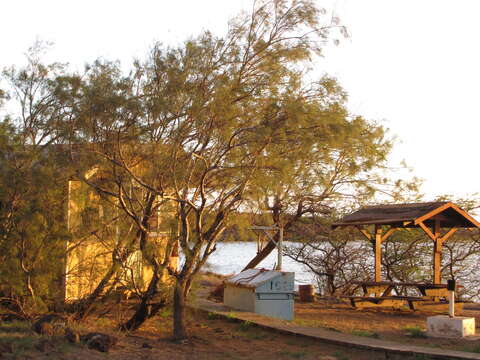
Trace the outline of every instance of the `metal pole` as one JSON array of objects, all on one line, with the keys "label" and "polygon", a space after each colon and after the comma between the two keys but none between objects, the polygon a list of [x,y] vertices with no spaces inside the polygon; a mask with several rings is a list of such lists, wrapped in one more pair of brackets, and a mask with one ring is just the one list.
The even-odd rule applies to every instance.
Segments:
[{"label": "metal pole", "polygon": [[277,269],[278,270],[282,270],[282,265],[283,247],[283,226],[281,227],[279,227],[279,238],[277,246],[278,251],[277,256],[278,254]]}]

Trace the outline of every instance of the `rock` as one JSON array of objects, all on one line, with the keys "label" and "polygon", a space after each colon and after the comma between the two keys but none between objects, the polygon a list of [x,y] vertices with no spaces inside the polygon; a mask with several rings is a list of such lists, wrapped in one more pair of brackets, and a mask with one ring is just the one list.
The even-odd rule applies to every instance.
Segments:
[{"label": "rock", "polygon": [[54,345],[51,341],[46,339],[41,339],[38,344],[35,345],[35,348],[40,351],[43,352],[48,352],[54,350],[55,346]]},{"label": "rock", "polygon": [[142,346],[142,348],[152,349],[154,347],[152,346],[151,345],[147,343],[143,343]]},{"label": "rock", "polygon": [[32,327],[34,331],[38,334],[51,336],[64,330],[67,324],[67,322],[65,318],[59,315],[55,314],[49,314],[42,317],[35,322]]},{"label": "rock", "polygon": [[186,338],[184,339],[180,339],[174,340],[174,343],[181,345],[194,345],[189,341],[190,340]]},{"label": "rock", "polygon": [[14,344],[12,343],[0,343],[0,354],[7,353],[13,353],[15,349],[14,348]]},{"label": "rock", "polygon": [[65,330],[65,338],[71,343],[76,344],[80,342],[80,333],[67,327]]},{"label": "rock", "polygon": [[118,340],[113,336],[107,334],[92,332],[94,333],[89,333],[81,337],[81,339],[88,347],[88,348],[96,350],[102,352],[109,352],[110,348],[116,344]]},{"label": "rock", "polygon": [[17,314],[11,313],[7,313],[9,314],[4,314],[0,315],[0,319],[5,322],[21,321],[25,321],[26,320],[25,317],[22,316]]},{"label": "rock", "polygon": [[55,334],[54,328],[51,323],[44,322],[37,325],[36,332],[41,335],[52,336]]}]

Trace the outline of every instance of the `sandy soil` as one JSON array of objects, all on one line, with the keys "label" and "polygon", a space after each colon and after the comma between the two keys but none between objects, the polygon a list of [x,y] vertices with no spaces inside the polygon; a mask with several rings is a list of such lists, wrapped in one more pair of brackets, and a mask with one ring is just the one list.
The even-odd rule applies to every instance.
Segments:
[{"label": "sandy soil", "polygon": [[[320,299],[314,303],[300,303],[297,298],[295,305],[295,324],[303,326],[317,327],[350,334],[421,346],[433,347],[472,352],[480,352],[480,336],[466,339],[437,339],[427,338],[425,334],[427,317],[441,314],[437,312],[385,309],[369,309],[357,310],[351,307],[347,301],[343,302],[338,300],[324,300]],[[468,304],[463,311],[456,315],[462,316],[475,317],[477,329],[475,333],[480,334],[480,304]],[[221,283],[221,278],[210,275],[203,278],[200,283],[204,288],[208,287],[212,288]]]},{"label": "sandy soil", "polygon": [[[426,330],[426,320],[428,316],[438,315],[438,313],[404,310],[383,309],[365,310],[356,310],[347,304],[335,303],[321,300],[314,303],[303,303],[297,302],[295,306],[295,318],[294,322],[300,325],[325,328],[346,333],[423,346],[431,346],[455,350],[480,352],[480,337],[465,339],[438,339],[426,338],[424,331]],[[476,317],[477,333],[480,333],[480,310],[465,310],[458,315]]]},{"label": "sandy soil", "polygon": [[[167,310],[145,323],[141,329],[133,333],[125,334],[112,331],[126,316],[120,309],[100,318],[92,318],[78,328],[83,332],[96,331],[109,333],[119,338],[118,344],[107,354],[88,349],[82,345],[70,345],[61,337],[48,339],[53,346],[46,351],[39,351],[35,347],[38,342],[46,338],[33,334],[28,323],[0,323],[0,359],[87,359],[91,360],[104,359],[180,359],[261,359],[347,360],[345,359],[366,360],[384,359],[384,354],[357,350],[344,347],[325,344],[315,340],[283,334],[259,328],[249,323],[239,323],[232,320],[220,318],[204,312],[189,312],[188,326],[191,337],[188,342],[181,344],[171,342],[171,311]],[[300,303],[296,301],[294,323],[304,326],[320,327],[352,334],[402,342],[411,344],[480,352],[480,340],[460,340],[428,339],[423,337],[426,317],[433,314],[420,312],[385,310],[354,310],[349,305],[325,301],[313,303]],[[197,285],[197,294],[204,293],[221,282],[221,278],[211,275],[201,277]],[[475,316],[480,326],[480,309],[464,311],[464,315]],[[2,344],[14,343],[14,352],[2,352]]]},{"label": "sandy soil", "polygon": [[164,312],[161,316],[148,321],[142,329],[131,334],[119,334],[111,331],[114,322],[107,321],[103,319],[90,321],[85,327],[91,330],[106,332],[118,337],[120,342],[107,354],[88,349],[81,345],[68,345],[62,338],[49,338],[53,347],[45,352],[38,351],[35,346],[39,341],[46,338],[32,334],[27,327],[16,324],[17,329],[8,328],[5,324],[0,325],[0,344],[8,341],[12,342],[12,337],[17,337],[16,350],[12,353],[4,353],[0,358],[5,359],[76,359],[80,360],[115,359],[121,360],[134,359],[188,360],[219,359],[267,359],[344,360],[348,359],[369,360],[384,359],[383,355],[364,351],[349,350],[341,347],[323,344],[313,340],[281,334],[261,329],[248,323],[240,323],[218,318],[203,312],[191,313],[189,317],[189,330],[191,337],[187,343],[181,344],[170,341],[171,325],[170,313]]}]

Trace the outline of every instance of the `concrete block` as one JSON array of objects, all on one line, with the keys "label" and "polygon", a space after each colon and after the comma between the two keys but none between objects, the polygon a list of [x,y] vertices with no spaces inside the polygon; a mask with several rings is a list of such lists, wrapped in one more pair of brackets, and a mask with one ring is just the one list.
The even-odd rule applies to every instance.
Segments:
[{"label": "concrete block", "polygon": [[475,335],[475,319],[472,317],[454,317],[452,318],[446,315],[438,315],[438,316],[427,317],[427,335],[431,337],[459,338]]}]

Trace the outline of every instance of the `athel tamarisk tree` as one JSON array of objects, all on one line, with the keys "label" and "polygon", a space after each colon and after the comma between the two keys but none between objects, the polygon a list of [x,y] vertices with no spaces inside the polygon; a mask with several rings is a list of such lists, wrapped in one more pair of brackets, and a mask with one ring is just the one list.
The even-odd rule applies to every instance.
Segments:
[{"label": "athel tamarisk tree", "polygon": [[[139,252],[152,271],[150,280],[139,293],[141,300],[131,318],[120,326],[125,330],[134,330],[168,302],[161,286],[165,272],[172,278],[171,297],[173,302],[174,338],[180,340],[187,337],[185,313],[186,302],[194,277],[202,269],[234,215],[252,204],[271,213],[273,222],[292,226],[305,216],[325,213],[330,210],[332,200],[371,194],[372,184],[381,178],[372,177],[372,170],[382,166],[391,146],[382,127],[350,114],[346,107],[346,94],[333,78],[309,71],[323,47],[335,34],[346,36],[345,29],[312,0],[263,0],[255,2],[251,12],[242,14],[231,20],[225,37],[205,32],[172,48],[156,43],[144,60],[137,60],[129,73],[123,72],[119,63],[100,60],[88,65],[83,73],[68,73],[61,67],[43,82],[38,111],[26,116],[21,140],[31,149],[45,150],[52,144],[65,155],[68,172],[60,169],[54,180],[63,181],[73,178],[92,189],[113,210],[111,220],[129,227],[128,236],[118,236],[110,249],[111,263],[91,292],[78,305],[76,318],[81,319],[88,315],[92,305],[118,282],[133,254]],[[151,235],[154,221],[162,212],[176,214],[170,226],[171,234],[160,248]],[[17,74],[13,78],[28,86],[28,75]],[[178,266],[172,265],[171,258],[181,253],[183,257]],[[9,123],[2,122],[1,134],[10,132]],[[26,110],[30,96],[19,97]],[[31,119],[39,120],[38,127],[29,126]],[[2,220],[8,226],[10,219]],[[39,67],[43,71],[54,69]]]},{"label": "athel tamarisk tree", "polygon": [[[304,140],[300,137],[312,132],[305,142],[319,144],[327,138],[327,142],[316,149],[321,153],[337,128],[327,117],[320,118],[308,129],[308,123],[330,107],[318,105],[331,94],[327,80],[307,84],[305,74],[312,58],[318,54],[336,24],[309,0],[256,1],[251,14],[243,14],[230,21],[228,34],[222,38],[206,32],[174,48],[156,44],[145,61],[137,61],[130,75],[123,75],[115,63],[96,62],[83,76],[74,76],[64,82],[58,91],[72,111],[72,121],[67,124],[70,144],[82,143],[92,161],[105,164],[101,167],[108,169],[102,177],[109,186],[91,183],[100,192],[113,198],[138,228],[140,247],[145,258],[154,266],[154,278],[166,269],[173,278],[174,339],[186,338],[185,315],[186,299],[191,287],[193,278],[207,261],[233,212],[241,206],[267,172],[272,170],[273,159],[281,160],[282,153],[296,136],[296,148]],[[148,235],[148,218],[164,206],[171,206],[178,214],[178,236],[173,236],[161,257],[152,252]],[[177,269],[169,265],[168,258],[178,241],[184,259]],[[321,140],[311,140],[324,127],[328,129]]]}]

